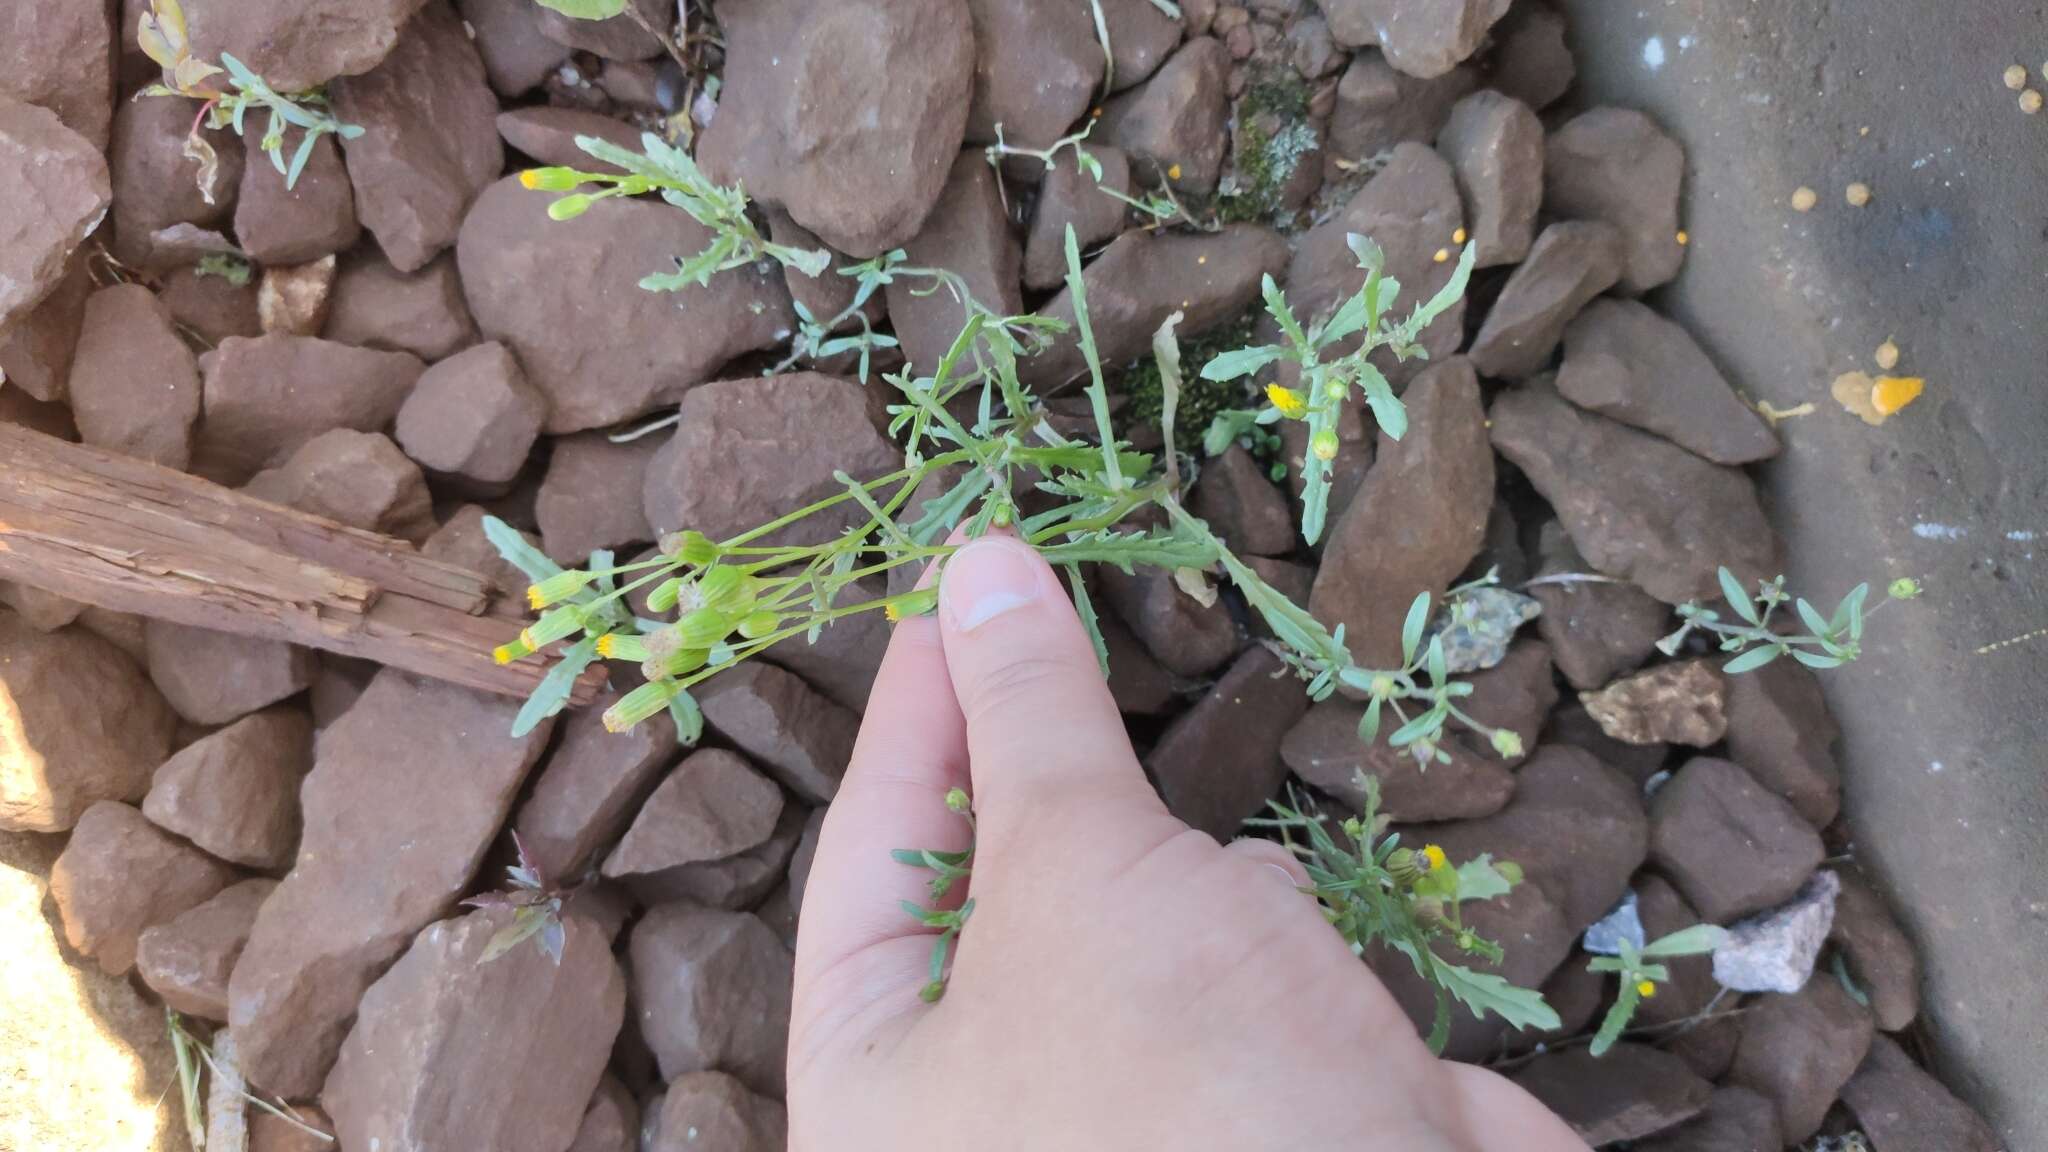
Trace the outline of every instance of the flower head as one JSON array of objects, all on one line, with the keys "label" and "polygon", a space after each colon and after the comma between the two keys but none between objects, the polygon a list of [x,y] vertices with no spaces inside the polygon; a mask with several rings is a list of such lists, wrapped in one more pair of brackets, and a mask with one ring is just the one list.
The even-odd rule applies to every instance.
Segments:
[{"label": "flower head", "polygon": [[1427,862],[1430,871],[1435,871],[1447,867],[1447,858],[1443,849],[1439,845],[1431,843],[1424,846],[1420,853]]},{"label": "flower head", "polygon": [[1657,990],[1657,985],[1651,980],[1643,979],[1636,986],[1636,993],[1643,999],[1649,999],[1655,997]]},{"label": "flower head", "polygon": [[1308,405],[1305,396],[1299,391],[1276,384],[1269,384],[1266,388],[1266,396],[1275,409],[1279,411],[1284,418],[1296,420],[1305,419],[1308,413]]}]

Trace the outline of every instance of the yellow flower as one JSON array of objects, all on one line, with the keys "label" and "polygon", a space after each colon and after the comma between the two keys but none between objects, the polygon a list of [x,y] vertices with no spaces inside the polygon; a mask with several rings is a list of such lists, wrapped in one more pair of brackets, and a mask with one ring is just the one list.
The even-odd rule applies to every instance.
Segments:
[{"label": "yellow flower", "polygon": [[1445,852],[1438,844],[1426,844],[1421,851],[1428,864],[1429,870],[1434,871],[1447,867],[1447,860]]},{"label": "yellow flower", "polygon": [[901,621],[903,616],[900,604],[890,603],[884,606],[885,620],[890,623],[896,623]]},{"label": "yellow flower", "polygon": [[1649,999],[1655,997],[1657,990],[1657,986],[1652,980],[1645,979],[1637,983],[1636,990],[1641,999]]},{"label": "yellow flower", "polygon": [[1453,242],[1460,245],[1466,243],[1468,236],[1467,230],[1461,227],[1454,231],[1453,238]]},{"label": "yellow flower", "polygon": [[1179,181],[1182,176],[1182,169],[1179,163],[1174,163],[1168,169],[1166,174],[1168,179],[1172,181]]},{"label": "yellow flower", "polygon": [[1270,403],[1286,418],[1296,420],[1305,419],[1308,413],[1307,400],[1301,392],[1276,384],[1269,384],[1266,389],[1266,395]]}]

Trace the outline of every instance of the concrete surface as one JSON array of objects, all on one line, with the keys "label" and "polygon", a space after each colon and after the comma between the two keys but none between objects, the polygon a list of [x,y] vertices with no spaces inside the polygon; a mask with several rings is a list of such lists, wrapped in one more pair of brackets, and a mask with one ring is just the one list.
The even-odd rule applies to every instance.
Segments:
[{"label": "concrete surface", "polygon": [[[2048,114],[2024,116],[2000,75],[2012,63],[2029,67],[2031,84],[2048,92],[2048,6],[2031,0],[1565,0],[1581,71],[1573,103],[1613,102],[1648,110],[1687,144],[1689,261],[1681,280],[1652,298],[1693,330],[1743,390],[1782,409],[1811,400],[1815,413],[1782,424],[1789,451],[1766,472],[1795,588],[1828,602],[1858,581],[1913,575],[1928,586],[1923,601],[1887,607],[1870,623],[1863,662],[1823,677],[1845,731],[1846,812],[1858,859],[1894,895],[1927,963],[1925,1016],[1943,1073],[2019,1149],[2048,1149],[2048,784],[2048,603],[2040,573],[2048,561]],[[1876,371],[1871,354],[1890,335],[1904,351],[1899,373],[1927,377],[1927,394],[1881,428],[1866,427],[1831,401],[1829,383],[1846,370]],[[1787,203],[1801,184],[1819,192],[1819,207],[1800,216]],[[1844,188],[1866,181],[1876,198],[1861,211],[1845,206]]]}]

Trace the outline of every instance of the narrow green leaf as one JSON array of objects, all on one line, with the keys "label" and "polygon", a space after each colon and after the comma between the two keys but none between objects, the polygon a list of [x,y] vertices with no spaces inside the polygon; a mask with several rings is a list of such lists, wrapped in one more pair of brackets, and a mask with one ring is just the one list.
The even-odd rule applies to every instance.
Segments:
[{"label": "narrow green leaf", "polygon": [[573,18],[584,20],[603,20],[620,15],[624,10],[626,0],[537,0],[542,6]]},{"label": "narrow green leaf", "polygon": [[1780,657],[1785,651],[1772,643],[1743,653],[1729,660],[1723,667],[1722,671],[1726,674],[1733,675],[1748,672],[1763,667]]},{"label": "narrow green leaf", "polygon": [[1075,564],[1067,564],[1065,569],[1077,612],[1094,649],[1101,673],[1106,680],[1110,673],[1109,658],[1106,642],[1101,632],[1098,616],[1094,608],[1079,566]]},{"label": "narrow green leaf", "polygon": [[1468,900],[1485,900],[1508,895],[1514,887],[1513,882],[1494,865],[1490,854],[1483,854],[1458,866],[1456,871],[1457,885],[1457,896],[1460,902]]},{"label": "narrow green leaf", "polygon": [[1401,636],[1402,652],[1404,665],[1414,665],[1424,631],[1429,621],[1431,598],[1427,591],[1418,594],[1411,604],[1405,618]]},{"label": "narrow green leaf", "polygon": [[1396,441],[1401,440],[1407,431],[1408,421],[1405,406],[1394,394],[1390,385],[1377,367],[1360,360],[1360,379],[1368,405],[1380,430]]},{"label": "narrow green leaf", "polygon": [[1623,979],[1615,1003],[1610,1007],[1593,1039],[1589,1051],[1591,1055],[1597,1058],[1605,1055],[1622,1036],[1633,1016],[1640,999],[1634,983]]},{"label": "narrow green leaf", "polygon": [[1723,944],[1729,935],[1726,929],[1712,924],[1700,924],[1667,935],[1645,946],[1640,952],[1643,957],[1672,957],[1702,954],[1712,952]]},{"label": "narrow green leaf", "polygon": [[1814,607],[1805,598],[1798,598],[1795,603],[1797,612],[1812,634],[1818,637],[1826,637],[1831,631],[1827,622]]},{"label": "narrow green leaf", "polygon": [[1731,608],[1753,625],[1761,624],[1752,598],[1743,588],[1740,582],[1730,570],[1724,566],[1718,569],[1717,575],[1724,598]]},{"label": "narrow green leaf", "polygon": [[1254,373],[1287,354],[1287,350],[1280,346],[1263,346],[1242,348],[1221,353],[1209,360],[1203,367],[1200,374],[1203,379],[1217,382],[1226,381]]},{"label": "narrow green leaf", "polygon": [[1380,732],[1383,701],[1376,697],[1369,701],[1361,717],[1358,729],[1358,735],[1361,743],[1368,745],[1375,743]]},{"label": "narrow green leaf", "polygon": [[1437,984],[1481,1017],[1490,1011],[1517,1029],[1554,1029],[1560,1026],[1560,1018],[1537,990],[1515,986],[1499,975],[1476,972],[1448,962],[1430,952],[1431,974]]},{"label": "narrow green leaf", "polygon": [[561,567],[532,545],[515,529],[497,517],[486,515],[482,521],[482,527],[488,541],[496,548],[503,559],[517,568],[533,582],[538,583],[563,571]]},{"label": "narrow green leaf", "polygon": [[1815,653],[1800,649],[1794,649],[1792,655],[1803,665],[1818,670],[1826,670],[1840,667],[1846,661],[1840,657]]},{"label": "narrow green leaf", "polygon": [[679,742],[686,747],[693,747],[703,738],[704,720],[700,707],[690,692],[684,689],[668,700],[667,709],[677,730]]},{"label": "narrow green leaf", "polygon": [[596,657],[597,638],[586,636],[563,653],[562,657],[543,677],[516,716],[511,733],[515,738],[527,735],[542,722],[558,714],[567,705],[576,680]]}]

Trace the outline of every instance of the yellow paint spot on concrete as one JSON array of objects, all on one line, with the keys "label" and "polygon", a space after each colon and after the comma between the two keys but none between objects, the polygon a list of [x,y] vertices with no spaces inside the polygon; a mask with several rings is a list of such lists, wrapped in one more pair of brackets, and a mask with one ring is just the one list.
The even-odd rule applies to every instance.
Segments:
[{"label": "yellow paint spot on concrete", "polygon": [[1888,416],[1898,412],[1918,398],[1924,392],[1924,379],[1917,377],[1900,377],[1884,376],[1875,381],[1871,396],[1872,407],[1881,414]]},{"label": "yellow paint spot on concrete", "polygon": [[2044,103],[2043,94],[2037,90],[2029,89],[2021,94],[2019,98],[2019,106],[2023,113],[2034,116],[2042,111]]},{"label": "yellow paint spot on concrete", "polygon": [[2025,87],[2028,79],[2028,72],[2022,65],[2014,64],[2005,69],[2003,75],[2003,82],[2008,89],[2018,91]]},{"label": "yellow paint spot on concrete", "polygon": [[1795,211],[1803,213],[1811,211],[1818,204],[1818,195],[1812,188],[1803,186],[1793,192],[1790,203]]},{"label": "yellow paint spot on concrete", "polygon": [[1869,204],[1873,198],[1873,193],[1869,186],[1862,182],[1856,182],[1848,185],[1845,191],[1845,200],[1852,207],[1863,207]]}]

